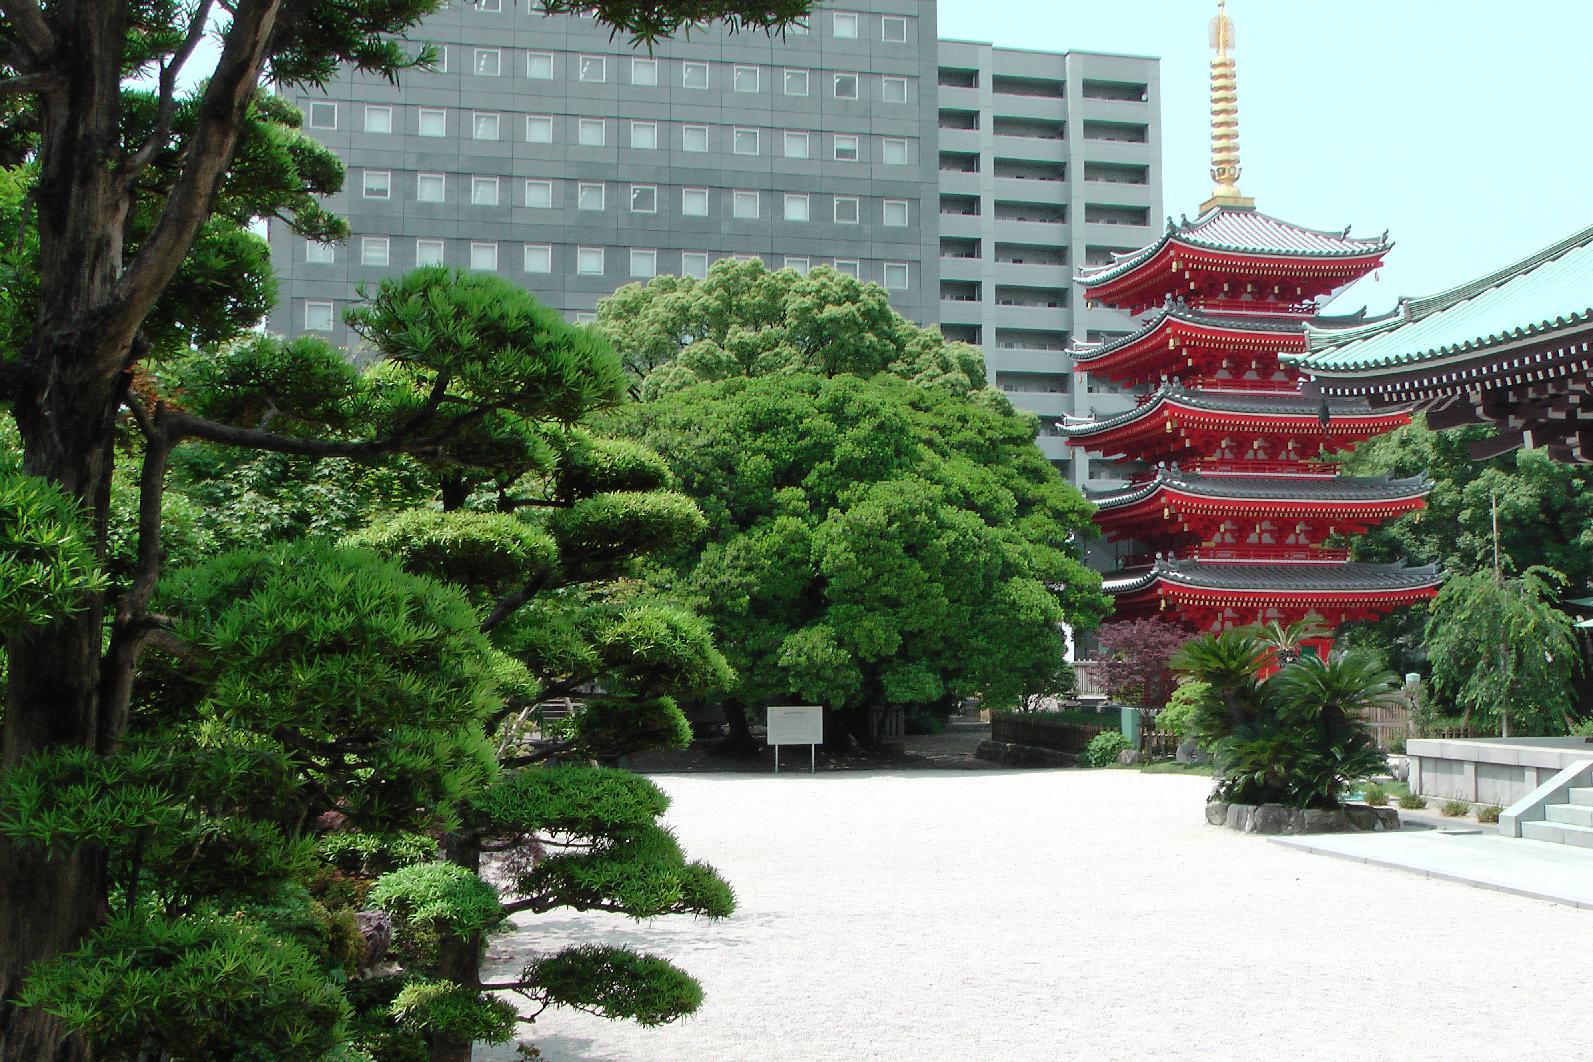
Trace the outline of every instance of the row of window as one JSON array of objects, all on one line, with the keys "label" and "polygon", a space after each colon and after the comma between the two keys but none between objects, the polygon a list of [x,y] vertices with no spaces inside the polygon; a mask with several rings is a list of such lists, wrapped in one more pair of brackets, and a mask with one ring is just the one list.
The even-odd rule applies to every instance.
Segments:
[{"label": "row of window", "polygon": [[[492,207],[513,205],[503,193],[508,179],[495,176],[471,176],[469,196],[470,205]],[[533,178],[523,180],[522,206],[534,209],[551,209],[557,205],[555,192],[567,182]],[[658,184],[629,184],[626,200],[630,214],[657,214],[661,205]],[[575,205],[577,210],[599,212],[607,210],[607,182],[575,181]],[[447,202],[447,174],[419,172],[416,176],[416,202],[438,204]],[[733,189],[728,191],[732,218],[756,219],[761,216],[762,191]],[[682,187],[680,213],[682,217],[710,217],[711,189],[704,187]],[[808,193],[769,193],[782,196],[784,221],[811,221],[811,202],[822,197]],[[840,224],[862,223],[862,197],[835,194],[831,197],[833,222]],[[912,223],[909,199],[883,199],[880,223],[888,227],[907,227]],[[363,188],[366,198],[392,199],[392,172],[366,170]]]},{"label": "row of window", "polygon": [[[672,61],[678,66],[680,88],[707,92],[713,85],[713,64],[705,61]],[[577,81],[589,83],[608,83],[611,58],[617,66],[622,62],[618,57],[584,54],[576,56]],[[755,64],[729,64],[728,84],[731,92],[756,94],[763,91],[762,66]],[[498,77],[507,69],[504,48],[475,47],[470,54],[472,72],[477,76]],[[637,87],[659,87],[661,63],[665,60],[634,57],[629,62],[630,84]],[[554,80],[557,53],[532,51],[526,53],[526,77],[532,80]],[[811,69],[781,67],[784,76],[780,80],[784,94],[790,96],[810,96]],[[859,99],[857,88],[862,75],[857,72],[835,72],[833,88],[836,99]],[[887,102],[906,102],[908,78],[903,76],[883,76],[880,81],[897,84],[899,92],[887,87],[882,98]],[[435,72],[447,72],[448,48],[439,46]]]},{"label": "row of window", "polygon": [[[863,26],[864,14],[856,12],[835,11],[830,13],[831,36],[838,39],[859,39]],[[880,40],[885,43],[907,43],[908,20],[905,16],[882,15],[880,19]],[[789,36],[806,36],[811,33],[812,17],[806,17],[795,21],[784,30]],[[497,13],[502,11],[503,0],[474,0],[473,6],[477,11]],[[707,22],[694,22],[691,27],[699,33],[709,28]],[[534,14],[541,13],[533,6],[528,4],[528,11]]]},{"label": "row of window", "polygon": [[[660,149],[660,122],[648,120],[634,120],[616,125],[629,131],[627,147],[638,150]],[[803,130],[781,130],[779,140],[784,158],[813,159],[814,140],[826,134]],[[773,139],[775,130],[729,126],[731,153],[755,157],[761,154],[765,131]],[[576,118],[575,143],[580,146],[605,147],[609,144],[609,119],[600,118]],[[710,152],[715,126],[685,123],[680,125],[680,151],[690,153]],[[494,141],[503,139],[503,116],[496,112],[474,111],[471,115],[472,139]],[[551,115],[525,115],[525,142],[536,144],[554,144],[557,118]],[[831,135],[831,156],[835,161],[861,162],[861,134],[837,133]],[[881,137],[881,161],[888,165],[905,165],[910,163],[912,146],[909,138]],[[447,114],[446,110],[421,108],[418,112],[419,136],[438,137],[446,136]],[[366,131],[390,133],[392,116],[390,107],[367,107]],[[373,126],[371,111],[378,112]]]},{"label": "row of window", "polygon": [[[608,271],[608,248],[597,246],[579,246],[575,249],[574,274],[582,276],[606,276]],[[554,266],[554,246],[549,244],[522,244],[522,268],[524,273],[540,275],[552,274]],[[627,252],[629,278],[650,279],[660,273],[660,250],[647,248],[629,248]],[[495,272],[500,269],[500,245],[494,241],[472,241],[468,248],[468,265],[472,271]],[[312,331],[331,331],[334,324],[334,303],[326,300],[307,300],[304,304],[304,329]],[[910,262],[881,262],[878,276],[887,290],[908,290],[911,282]],[[446,264],[446,243],[438,239],[417,239],[414,260],[415,267]],[[679,275],[702,279],[716,256],[705,251],[681,251]],[[833,268],[863,280],[864,264],[861,260],[833,259]],[[782,267],[805,273],[817,263],[809,256],[783,256]],[[381,240],[382,260],[369,265],[391,265],[391,246],[387,238],[365,238]],[[754,255],[721,256],[743,261],[761,257]]]}]

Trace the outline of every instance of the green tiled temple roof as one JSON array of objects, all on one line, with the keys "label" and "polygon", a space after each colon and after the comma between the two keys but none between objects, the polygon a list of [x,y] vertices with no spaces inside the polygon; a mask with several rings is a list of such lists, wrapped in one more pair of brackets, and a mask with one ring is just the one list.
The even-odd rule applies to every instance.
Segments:
[{"label": "green tiled temple roof", "polygon": [[1310,348],[1305,354],[1286,354],[1280,359],[1310,373],[1333,375],[1393,371],[1450,357],[1472,355],[1492,347],[1593,322],[1593,230],[1593,226],[1502,269],[1434,296],[1404,299],[1394,311],[1359,328],[1330,330],[1313,327],[1306,329]]},{"label": "green tiled temple roof", "polygon": [[1356,257],[1387,251],[1392,245],[1386,235],[1371,239],[1351,238],[1348,230],[1332,231],[1308,229],[1255,211],[1215,207],[1191,221],[1186,218],[1175,224],[1169,219],[1168,229],[1160,240],[1103,266],[1081,270],[1078,279],[1086,287],[1106,282],[1124,274],[1152,258],[1171,242],[1217,251],[1285,257],[1327,258]]}]

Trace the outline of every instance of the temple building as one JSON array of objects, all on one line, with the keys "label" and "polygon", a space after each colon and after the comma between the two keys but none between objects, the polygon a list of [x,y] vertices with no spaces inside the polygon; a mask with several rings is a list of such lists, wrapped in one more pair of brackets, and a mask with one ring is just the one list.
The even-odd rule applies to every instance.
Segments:
[{"label": "temple building", "polygon": [[1118,619],[1160,615],[1207,630],[1272,620],[1287,624],[1313,616],[1330,628],[1430,598],[1441,580],[1435,568],[1351,562],[1346,549],[1326,545],[1335,536],[1353,536],[1383,521],[1420,509],[1431,484],[1424,479],[1357,478],[1341,475],[1331,455],[1410,421],[1404,409],[1375,409],[1363,396],[1324,398],[1302,394],[1300,371],[1282,357],[1306,353],[1309,337],[1362,326],[1362,319],[1328,318],[1319,309],[1338,292],[1378,267],[1391,246],[1386,236],[1368,238],[1304,228],[1259,212],[1237,187],[1240,171],[1232,23],[1221,0],[1212,31],[1213,195],[1194,220],[1171,221],[1159,241],[1078,276],[1089,300],[1144,316],[1136,331],[1107,343],[1075,347],[1076,369],[1126,387],[1152,387],[1133,410],[1111,417],[1066,424],[1063,431],[1071,444],[1091,452],[1143,462],[1143,470],[1123,489],[1093,494],[1103,535],[1128,550],[1104,588],[1115,597]]},{"label": "temple building", "polygon": [[1486,276],[1433,296],[1402,300],[1392,313],[1348,329],[1307,329],[1307,349],[1286,354],[1284,361],[1306,374],[1311,392],[1324,397],[1368,402],[1373,409],[1414,407],[1426,413],[1427,426],[1436,430],[1483,422],[1495,426],[1496,436],[1472,444],[1472,457],[1483,460],[1521,448],[1543,448],[1557,460],[1593,462],[1593,228],[1587,228],[1541,251]]}]

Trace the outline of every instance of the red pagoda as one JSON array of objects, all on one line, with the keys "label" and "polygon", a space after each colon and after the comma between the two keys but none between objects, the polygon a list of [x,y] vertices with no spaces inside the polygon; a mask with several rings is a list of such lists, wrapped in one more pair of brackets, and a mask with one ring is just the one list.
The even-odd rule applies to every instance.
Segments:
[{"label": "red pagoda", "polygon": [[1358,322],[1319,316],[1319,305],[1381,265],[1390,241],[1303,228],[1258,212],[1236,185],[1240,173],[1232,25],[1221,1],[1212,28],[1213,195],[1196,219],[1171,223],[1160,241],[1079,276],[1091,302],[1149,315],[1135,332],[1107,343],[1074,348],[1075,368],[1128,387],[1155,385],[1133,410],[1113,417],[1063,426],[1070,443],[1110,457],[1134,458],[1155,466],[1120,490],[1094,495],[1098,524],[1110,541],[1133,544],[1121,570],[1105,580],[1119,618],[1170,617],[1206,630],[1272,620],[1287,624],[1314,615],[1330,628],[1430,598],[1441,580],[1435,568],[1351,562],[1345,550],[1324,545],[1331,536],[1356,535],[1385,520],[1420,509],[1432,484],[1422,479],[1344,477],[1328,455],[1409,422],[1408,412],[1375,411],[1362,399],[1319,400],[1302,396],[1299,372],[1278,357],[1306,351],[1308,322],[1317,332]]}]

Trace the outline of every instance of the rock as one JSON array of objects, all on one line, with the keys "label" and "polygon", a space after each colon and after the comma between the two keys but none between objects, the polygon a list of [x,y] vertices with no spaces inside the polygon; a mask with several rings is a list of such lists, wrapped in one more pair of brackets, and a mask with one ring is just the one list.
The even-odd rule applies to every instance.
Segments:
[{"label": "rock", "polygon": [[1308,809],[1303,812],[1301,822],[1301,832],[1310,834],[1344,832],[1348,824],[1342,813],[1336,810]]},{"label": "rock", "polygon": [[1397,809],[1389,807],[1378,807],[1373,809],[1376,821],[1375,830],[1401,830],[1401,822]]},{"label": "rock", "polygon": [[1141,762],[1142,755],[1138,750],[1127,749],[1119,753],[1117,760],[1118,764],[1124,766],[1134,766]]},{"label": "rock", "polygon": [[1352,804],[1344,806],[1342,813],[1346,819],[1351,830],[1356,831],[1372,831],[1377,829],[1377,819],[1374,813],[1376,809],[1366,805]]},{"label": "rock", "polygon": [[1266,804],[1256,807],[1250,816],[1247,831],[1261,834],[1274,835],[1290,832],[1299,832],[1297,828],[1292,831],[1288,830],[1291,809],[1278,804]]},{"label": "rock", "polygon": [[1206,819],[1209,824],[1216,825],[1225,825],[1227,813],[1229,806],[1227,802],[1213,800],[1206,805]]},{"label": "rock", "polygon": [[1249,805],[1229,804],[1226,810],[1225,824],[1228,828],[1242,831],[1247,831],[1251,814],[1255,808]]},{"label": "rock", "polygon": [[382,959],[391,943],[393,931],[391,916],[387,912],[379,910],[357,911],[354,916],[356,925],[365,942],[366,947],[365,956],[362,968],[368,969],[376,965]]},{"label": "rock", "polygon": [[976,747],[975,754],[977,758],[1007,767],[1036,768],[1072,767],[1077,765],[1077,757],[1071,754],[1030,746],[985,740]]},{"label": "rock", "polygon": [[1396,780],[1403,782],[1409,782],[1410,766],[1408,757],[1390,757],[1389,761],[1391,773]]},{"label": "rock", "polygon": [[1211,757],[1203,751],[1193,739],[1186,739],[1180,743],[1175,752],[1175,761],[1181,764],[1204,764],[1211,762]]}]

